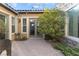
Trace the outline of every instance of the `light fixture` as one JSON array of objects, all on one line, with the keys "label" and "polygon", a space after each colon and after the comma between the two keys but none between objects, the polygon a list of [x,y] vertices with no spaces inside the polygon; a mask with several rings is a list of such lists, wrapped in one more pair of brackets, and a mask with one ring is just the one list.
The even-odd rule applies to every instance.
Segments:
[{"label": "light fixture", "polygon": [[31,18],[30,22],[34,22],[33,18],[32,20]]}]

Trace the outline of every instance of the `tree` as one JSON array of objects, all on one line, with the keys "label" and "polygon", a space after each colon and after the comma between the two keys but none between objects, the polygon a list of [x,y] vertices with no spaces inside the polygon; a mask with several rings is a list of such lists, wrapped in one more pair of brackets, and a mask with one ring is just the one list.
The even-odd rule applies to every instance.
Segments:
[{"label": "tree", "polygon": [[65,12],[57,9],[52,9],[50,10],[45,10],[43,14],[39,16],[38,21],[39,23],[38,30],[40,34],[44,34],[52,36],[53,39],[57,39],[64,36],[64,32],[65,28],[64,30],[65,26]]}]

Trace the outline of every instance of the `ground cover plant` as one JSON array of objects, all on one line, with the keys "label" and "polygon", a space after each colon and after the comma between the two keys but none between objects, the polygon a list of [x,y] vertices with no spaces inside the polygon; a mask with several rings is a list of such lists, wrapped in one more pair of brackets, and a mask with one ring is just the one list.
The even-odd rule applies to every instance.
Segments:
[{"label": "ground cover plant", "polygon": [[54,48],[59,50],[66,56],[79,56],[79,48],[73,48],[69,46],[66,44],[59,42],[56,43],[56,41],[53,45]]}]

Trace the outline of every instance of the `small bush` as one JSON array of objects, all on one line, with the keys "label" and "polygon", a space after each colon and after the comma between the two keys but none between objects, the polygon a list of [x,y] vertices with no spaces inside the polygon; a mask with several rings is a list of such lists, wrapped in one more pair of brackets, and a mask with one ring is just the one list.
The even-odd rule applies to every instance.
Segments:
[{"label": "small bush", "polygon": [[25,34],[21,34],[21,40],[27,40],[27,36]]},{"label": "small bush", "polygon": [[15,40],[24,41],[22,40],[27,40],[27,35],[19,33],[15,33]]}]

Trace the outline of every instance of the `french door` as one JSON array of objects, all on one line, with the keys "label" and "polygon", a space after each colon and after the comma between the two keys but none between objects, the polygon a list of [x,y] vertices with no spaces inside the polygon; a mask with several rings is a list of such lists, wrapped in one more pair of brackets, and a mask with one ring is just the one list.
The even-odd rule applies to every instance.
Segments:
[{"label": "french door", "polygon": [[37,18],[30,18],[30,35],[34,35],[37,36]]}]

